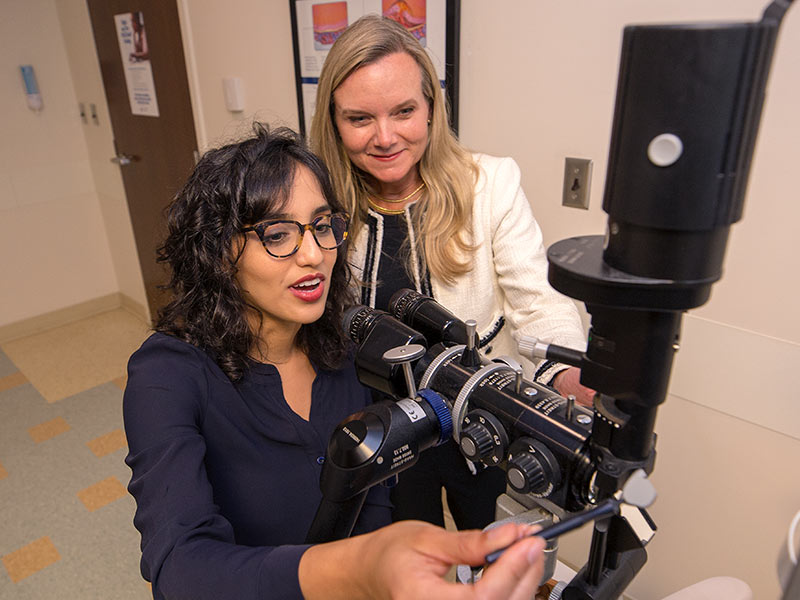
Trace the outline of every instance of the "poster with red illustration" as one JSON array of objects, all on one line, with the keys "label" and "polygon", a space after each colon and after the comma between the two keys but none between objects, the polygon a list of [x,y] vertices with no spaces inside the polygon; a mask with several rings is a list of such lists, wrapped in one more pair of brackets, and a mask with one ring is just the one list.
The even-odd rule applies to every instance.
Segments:
[{"label": "poster with red illustration", "polygon": [[382,0],[382,13],[384,16],[392,19],[403,25],[420,43],[424,47],[426,47],[426,0]]},{"label": "poster with red illustration", "polygon": [[314,44],[314,49],[320,51],[329,50],[338,37],[346,28],[348,24],[347,13],[347,1],[340,1],[338,2],[312,5],[312,13]]},{"label": "poster with red illustration", "polygon": [[459,55],[459,30],[460,0],[290,0],[296,82],[301,133],[308,132],[315,108],[318,80],[324,62],[333,44],[349,25],[366,14],[378,14],[402,24],[423,46],[433,62],[443,90],[447,93],[451,107],[455,108],[452,126],[457,129],[457,78]]}]

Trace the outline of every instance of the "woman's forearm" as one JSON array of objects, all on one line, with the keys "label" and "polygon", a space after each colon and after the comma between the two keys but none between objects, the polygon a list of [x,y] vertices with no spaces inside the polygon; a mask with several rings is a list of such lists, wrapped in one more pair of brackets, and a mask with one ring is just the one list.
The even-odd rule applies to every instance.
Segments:
[{"label": "woman's forearm", "polygon": [[[411,598],[434,597],[444,600],[480,597],[486,599],[530,598],[538,585],[543,569],[542,552],[544,541],[529,535],[532,529],[528,525],[510,524],[485,531],[451,532],[429,524],[415,521],[403,521],[371,533],[309,548],[301,558],[298,572],[301,590],[307,600],[325,599],[374,600],[385,598]],[[458,564],[481,565],[487,553],[514,544],[484,575],[475,587],[445,582],[444,577],[451,567]]]}]

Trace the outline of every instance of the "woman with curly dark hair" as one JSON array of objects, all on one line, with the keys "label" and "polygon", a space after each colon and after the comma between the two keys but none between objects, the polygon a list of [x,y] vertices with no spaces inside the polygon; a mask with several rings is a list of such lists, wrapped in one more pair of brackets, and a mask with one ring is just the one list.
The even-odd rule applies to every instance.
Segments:
[{"label": "woman with curly dark hair", "polygon": [[[234,382],[240,379],[250,360],[264,316],[247,292],[241,293],[236,276],[247,245],[236,244],[246,224],[263,223],[268,217],[282,213],[289,202],[296,164],[302,165],[311,172],[329,206],[326,211],[344,216],[335,220],[324,219],[325,231],[336,237],[334,248],[344,241],[347,217],[332,191],[326,169],[318,159],[295,139],[291,131],[280,130],[270,135],[262,125],[256,125],[256,138],[208,152],[179,193],[168,214],[169,235],[159,251],[159,260],[169,265],[172,275],[169,286],[175,297],[160,313],[156,329],[214,353],[221,368]],[[298,345],[312,362],[327,369],[335,368],[343,359],[346,346],[341,324],[343,307],[351,301],[344,253],[338,252],[325,255],[335,260],[326,300],[318,306],[325,309],[317,320],[301,325],[297,335]],[[278,259],[264,240],[278,235],[291,247],[298,238],[296,229],[285,221],[265,229],[254,228],[248,235],[251,242],[258,242],[259,235],[268,253]],[[320,229],[311,229],[319,242]],[[259,320],[258,327],[251,327],[253,319]]]},{"label": "woman with curly dark hair", "polygon": [[169,234],[158,256],[170,268],[173,299],[160,313],[155,332],[131,358],[123,410],[132,478],[128,488],[138,503],[134,523],[142,536],[142,575],[152,583],[153,597],[197,599],[442,597],[530,598],[542,572],[541,541],[530,537],[514,545],[474,588],[447,583],[441,578],[453,563],[479,564],[489,551],[510,544],[529,530],[514,524],[491,532],[451,532],[423,523],[408,522],[382,527],[391,521],[387,490],[379,485],[368,493],[353,538],[312,546],[303,543],[321,498],[319,479],[327,442],[336,424],[368,403],[368,392],[358,383],[340,324],[349,289],[345,247],[348,219],[333,193],[325,167],[288,129],[269,130],[257,123],[253,137],[206,153],[168,211]]}]

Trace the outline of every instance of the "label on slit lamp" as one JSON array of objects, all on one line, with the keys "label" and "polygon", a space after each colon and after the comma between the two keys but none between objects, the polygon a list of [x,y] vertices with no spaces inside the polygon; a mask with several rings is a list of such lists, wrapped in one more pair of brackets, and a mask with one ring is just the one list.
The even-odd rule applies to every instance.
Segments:
[{"label": "label on slit lamp", "polygon": [[416,402],[410,399],[404,399],[396,402],[396,405],[403,410],[411,421],[414,422],[419,420],[425,417],[425,413],[422,407]]}]

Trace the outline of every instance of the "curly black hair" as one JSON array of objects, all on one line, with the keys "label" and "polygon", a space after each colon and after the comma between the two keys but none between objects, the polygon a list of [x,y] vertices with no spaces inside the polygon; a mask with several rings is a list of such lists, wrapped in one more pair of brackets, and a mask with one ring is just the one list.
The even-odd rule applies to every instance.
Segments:
[{"label": "curly black hair", "polygon": [[[274,128],[256,122],[253,126],[253,137],[205,153],[167,210],[168,236],[158,250],[158,261],[167,264],[172,274],[166,287],[172,294],[172,300],[159,311],[155,329],[183,340],[209,352],[226,375],[233,381],[239,381],[251,363],[249,353],[255,342],[255,334],[248,324],[247,314],[253,310],[260,318],[261,312],[245,301],[235,279],[238,259],[243,249],[241,229],[281,211],[289,201],[297,167],[303,165],[312,172],[333,212],[344,212],[334,193],[326,167],[306,146],[298,134],[287,128]],[[338,248],[324,314],[315,323],[301,325],[296,342],[317,367],[330,370],[338,367],[347,355],[349,344],[341,325],[344,308],[353,302],[349,282],[351,276],[346,260],[346,244]]]}]

